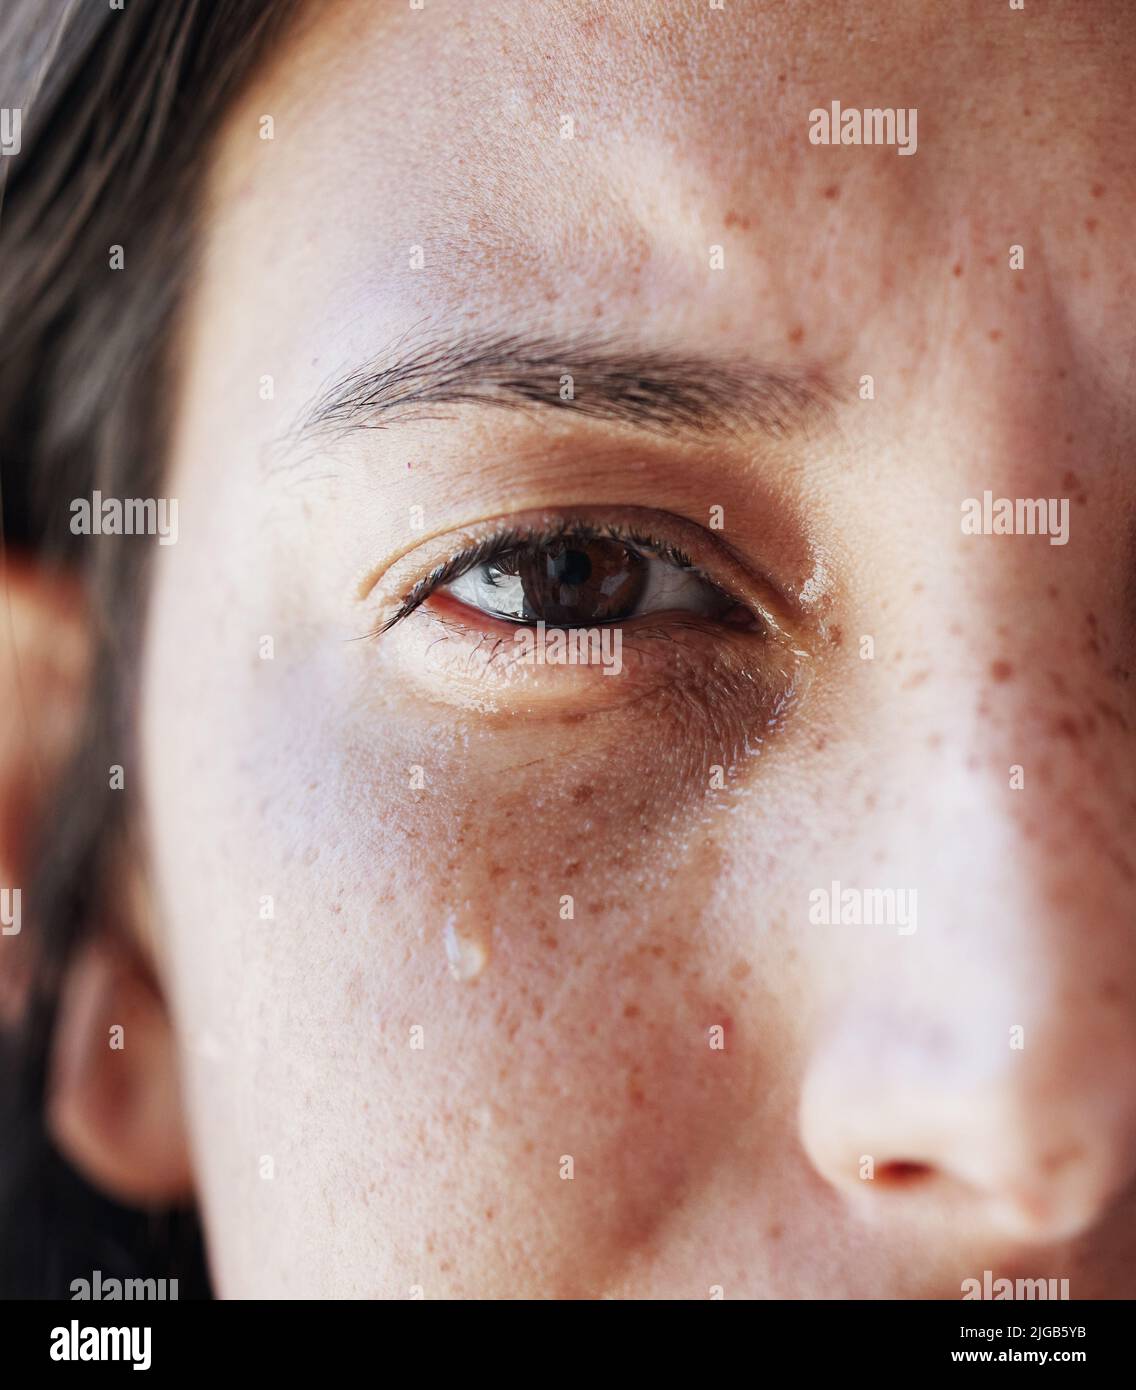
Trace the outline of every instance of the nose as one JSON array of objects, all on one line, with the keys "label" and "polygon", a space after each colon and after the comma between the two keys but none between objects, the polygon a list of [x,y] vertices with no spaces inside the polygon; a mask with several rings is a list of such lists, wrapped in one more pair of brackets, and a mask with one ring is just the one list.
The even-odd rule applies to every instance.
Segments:
[{"label": "nose", "polygon": [[886,1003],[843,1016],[814,1053],[801,1094],[801,1139],[818,1172],[871,1217],[931,1215],[958,1235],[998,1235],[1039,1245],[1075,1236],[1095,1224],[1118,1191],[1131,1180],[1134,1133],[1132,1097],[1136,1057],[1131,1028],[1099,1006],[1091,1024],[1077,1006],[1020,1023],[1012,1001],[996,991],[977,988],[957,999],[949,1021],[929,1022],[922,1011],[906,1012]]},{"label": "nose", "polygon": [[[887,686],[878,695],[888,713],[887,738],[876,738],[862,776],[881,804],[903,804],[904,816],[850,827],[846,842],[827,847],[815,882],[904,886],[919,893],[916,931],[818,924],[808,942],[818,982],[800,1098],[801,1140],[819,1173],[879,1220],[927,1217],[946,1238],[996,1236],[1041,1245],[1071,1238],[1097,1225],[1133,1180],[1136,1151],[1136,884],[1128,840],[1136,794],[1126,714],[1108,725],[1072,724],[1102,687],[1103,675],[1092,643],[1057,670],[1032,593],[1043,591],[1052,560],[1036,549],[1011,565],[990,550],[963,572],[945,564],[927,579],[935,611],[979,614],[955,647],[940,643],[941,658],[928,678],[896,700]],[[1020,760],[1031,768],[1029,790],[1017,790],[1010,774]],[[1059,611],[1081,618],[1088,590]],[[1000,657],[1010,657],[1014,679],[994,675]],[[1020,618],[1000,628],[989,605]],[[1113,630],[1111,643],[1130,642],[1128,631]]]}]

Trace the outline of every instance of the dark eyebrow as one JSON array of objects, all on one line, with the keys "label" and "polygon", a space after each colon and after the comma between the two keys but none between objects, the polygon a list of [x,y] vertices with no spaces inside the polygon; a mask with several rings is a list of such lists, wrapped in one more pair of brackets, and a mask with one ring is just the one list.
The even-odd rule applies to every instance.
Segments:
[{"label": "dark eyebrow", "polygon": [[725,360],[680,350],[657,348],[637,350],[632,343],[608,337],[529,337],[518,335],[476,336],[400,343],[327,386],[303,414],[294,435],[296,441],[328,440],[405,419],[435,418],[436,408],[469,404],[517,409],[557,409],[661,433],[696,435],[755,428],[781,438],[826,411],[833,398],[832,386],[818,369],[781,369],[738,359]]}]

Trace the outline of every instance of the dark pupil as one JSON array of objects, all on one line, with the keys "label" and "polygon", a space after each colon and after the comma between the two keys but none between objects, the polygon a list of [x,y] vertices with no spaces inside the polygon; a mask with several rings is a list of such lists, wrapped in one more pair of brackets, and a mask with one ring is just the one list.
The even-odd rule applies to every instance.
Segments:
[{"label": "dark pupil", "polygon": [[620,542],[605,539],[585,540],[566,539],[531,547],[516,554],[514,572],[522,579],[525,619],[560,626],[585,626],[618,620],[633,613],[645,588],[648,564],[638,555]]}]

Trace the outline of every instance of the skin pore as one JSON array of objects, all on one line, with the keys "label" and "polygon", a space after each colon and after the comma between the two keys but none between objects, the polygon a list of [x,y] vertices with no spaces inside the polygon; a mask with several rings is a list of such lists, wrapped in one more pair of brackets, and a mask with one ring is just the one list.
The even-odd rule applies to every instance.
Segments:
[{"label": "skin pore", "polygon": [[[168,1144],[169,1189],[190,1183],[201,1205],[216,1291],[223,1296],[694,1297],[953,1297],[974,1274],[1065,1276],[1075,1297],[1131,1295],[1136,1033],[1133,495],[1130,17],[1122,3],[1018,13],[998,6],[579,3],[343,3],[312,5],[230,114],[209,157],[196,275],[182,322],[166,495],[179,500],[179,543],[156,550],[140,689],[148,947],[169,1008],[189,1164]],[[439,594],[379,633],[415,582],[496,528],[585,518],[667,541],[757,618],[736,629],[685,612],[626,623],[623,674],[509,662],[509,630]],[[516,337],[564,345],[564,374],[598,342],[628,359],[695,359],[817,387],[818,406],[776,426],[739,417],[657,429],[544,400],[402,407],[337,432],[302,428],[329,387],[371,363],[378,373],[425,346]],[[809,144],[808,113],[838,98],[844,107],[917,107],[919,151]],[[810,893],[833,883],[918,890],[918,930],[810,923]],[[997,497],[1070,498],[1070,537],[963,535],[960,506],[988,489]],[[84,1116],[63,1078],[60,1141],[81,1155]]]}]

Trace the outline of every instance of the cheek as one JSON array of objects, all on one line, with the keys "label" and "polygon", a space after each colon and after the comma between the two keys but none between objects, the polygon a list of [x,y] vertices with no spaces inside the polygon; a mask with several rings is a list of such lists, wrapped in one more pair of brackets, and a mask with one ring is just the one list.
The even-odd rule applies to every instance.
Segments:
[{"label": "cheek", "polygon": [[[197,662],[185,642],[166,634],[152,643],[146,731],[157,889],[165,915],[207,1221],[222,1286],[263,1288],[261,1256],[271,1251],[281,1291],[311,1286],[391,1295],[426,1277],[464,1294],[507,1288],[518,1240],[531,1249],[534,1277],[561,1294],[614,1281],[709,1179],[721,1151],[708,1137],[741,1132],[751,1119],[762,1076],[760,1035],[737,962],[748,950],[707,914],[722,892],[722,868],[703,831],[714,767],[728,765],[746,739],[768,737],[774,698],[711,705],[692,687],[657,686],[632,710],[495,721],[385,699],[371,684],[367,653],[341,643],[261,663],[255,653]],[[480,1266],[460,1288],[475,1235]],[[298,1248],[320,1251],[297,1271]]]}]

